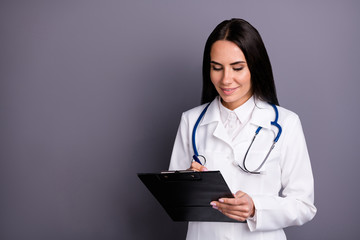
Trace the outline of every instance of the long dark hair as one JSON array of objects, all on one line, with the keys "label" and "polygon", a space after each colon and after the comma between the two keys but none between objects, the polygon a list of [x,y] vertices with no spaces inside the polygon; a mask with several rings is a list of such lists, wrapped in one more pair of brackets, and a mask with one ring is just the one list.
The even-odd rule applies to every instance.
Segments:
[{"label": "long dark hair", "polygon": [[258,98],[264,101],[274,104],[279,105],[270,61],[265,47],[261,37],[257,30],[253,26],[243,19],[232,19],[230,20],[226,20],[220,23],[213,31],[210,35],[205,45],[203,60],[203,85],[201,101],[202,104],[212,101],[218,94],[210,78],[210,53],[212,45],[219,40],[226,40],[235,43],[242,51],[246,59],[251,75],[251,83],[253,94]]}]

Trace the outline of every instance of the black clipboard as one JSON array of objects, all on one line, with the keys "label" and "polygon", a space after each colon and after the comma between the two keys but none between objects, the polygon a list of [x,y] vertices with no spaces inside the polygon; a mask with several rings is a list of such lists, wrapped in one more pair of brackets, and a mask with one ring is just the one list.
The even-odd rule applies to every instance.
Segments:
[{"label": "black clipboard", "polygon": [[173,221],[196,221],[219,222],[239,222],[224,215],[217,210],[212,208],[210,202],[223,197],[228,198],[233,198],[233,196],[223,177],[219,171],[207,171],[203,172],[183,171],[176,171],[174,172],[152,173],[138,173],[138,176],[145,185],[166,211]]}]

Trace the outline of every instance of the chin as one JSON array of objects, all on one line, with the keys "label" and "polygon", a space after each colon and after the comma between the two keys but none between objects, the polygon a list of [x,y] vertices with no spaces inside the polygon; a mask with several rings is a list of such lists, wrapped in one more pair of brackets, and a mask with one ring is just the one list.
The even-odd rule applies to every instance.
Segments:
[{"label": "chin", "polygon": [[226,103],[230,103],[229,104],[233,103],[237,101],[238,100],[233,98],[235,97],[229,96],[221,96],[222,101]]}]

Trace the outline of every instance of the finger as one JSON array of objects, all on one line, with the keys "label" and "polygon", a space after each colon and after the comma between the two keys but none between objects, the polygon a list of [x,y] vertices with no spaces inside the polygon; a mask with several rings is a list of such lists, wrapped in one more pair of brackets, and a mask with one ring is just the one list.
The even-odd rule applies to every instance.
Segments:
[{"label": "finger", "polygon": [[241,191],[237,191],[234,196],[236,197],[234,198],[240,198],[246,195],[246,193]]},{"label": "finger", "polygon": [[253,205],[245,198],[242,198],[238,199],[223,199],[227,201],[227,203],[223,202],[216,202],[218,201],[211,202],[211,205],[216,209],[224,213],[229,213],[235,215],[240,214],[238,213],[244,214],[241,216],[247,218],[254,215],[255,209]]},{"label": "finger", "polygon": [[234,198],[223,198],[219,199],[219,202],[223,202],[231,204],[237,204],[237,201],[233,201],[236,199],[241,198],[247,195],[246,193],[241,191],[237,191],[235,194],[233,193]]},{"label": "finger", "polygon": [[208,171],[208,169],[204,166],[202,166],[200,170],[201,171]]},{"label": "finger", "polygon": [[229,217],[238,221],[243,221],[249,217],[250,217],[250,214],[247,212],[240,211],[235,209],[223,208],[217,206],[216,203],[217,202],[211,202],[211,204],[213,207],[213,208],[217,210],[223,214]]},{"label": "finger", "polygon": [[245,193],[241,191],[238,191],[235,195],[234,193],[235,198],[222,198],[217,201],[214,201],[213,203],[219,211],[230,214],[237,215],[237,213],[241,213],[246,214],[241,217],[247,217],[245,218],[251,217],[253,216],[255,212],[255,208],[254,203],[251,197]]},{"label": "finger", "polygon": [[247,216],[243,216],[238,214],[229,213],[225,212],[222,212],[224,215],[228,217],[237,221],[243,222],[246,221],[247,217],[248,218]]},{"label": "finger", "polygon": [[241,198],[245,199],[249,208],[250,208],[249,212],[251,217],[255,214],[255,206],[252,198],[247,194],[241,191],[239,191],[235,194],[236,196],[236,198]]},{"label": "finger", "polygon": [[218,208],[220,211],[235,214],[241,214],[243,216],[247,217],[251,215],[252,211],[251,206],[247,205],[242,205],[238,206],[230,205],[226,206],[227,205],[223,206],[218,206]]},{"label": "finger", "polygon": [[216,209],[220,210],[222,212],[232,213],[235,214],[239,213],[247,215],[251,215],[251,207],[248,205],[216,205]]},{"label": "finger", "polygon": [[198,163],[194,161],[192,161],[190,168],[190,170],[199,171],[200,171],[201,167],[202,166]]},{"label": "finger", "polygon": [[239,198],[220,198],[218,201],[220,205],[243,205],[248,203],[246,202],[248,202],[246,198],[242,198],[243,197]]},{"label": "finger", "polygon": [[249,206],[245,205],[244,206],[226,205],[217,204],[216,202],[211,202],[211,206],[212,205],[214,209],[216,209],[225,215],[239,221],[243,221],[248,218],[251,217],[251,214]]},{"label": "finger", "polygon": [[194,160],[191,164],[190,170],[199,171],[207,171],[208,169],[202,165],[195,161]]},{"label": "finger", "polygon": [[216,201],[214,201],[210,203],[213,207],[214,208],[220,210],[224,212],[248,212],[250,208],[247,204],[235,204],[223,203]]}]

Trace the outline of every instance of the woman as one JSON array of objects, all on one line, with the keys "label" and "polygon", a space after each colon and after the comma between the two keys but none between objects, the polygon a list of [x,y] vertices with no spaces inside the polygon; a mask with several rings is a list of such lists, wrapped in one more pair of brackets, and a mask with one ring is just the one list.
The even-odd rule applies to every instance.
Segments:
[{"label": "woman", "polygon": [[[219,211],[228,217],[239,221],[239,223],[219,222],[189,222],[187,239],[274,239],[278,240],[286,239],[283,228],[294,225],[301,225],[313,218],[316,212],[313,202],[314,195],[312,170],[303,132],[299,118],[296,114],[279,106],[276,93],[271,66],[264,44],[257,30],[247,22],[241,19],[231,19],[220,23],[211,34],[206,42],[203,61],[203,82],[202,105],[183,113],[173,149],[170,166],[170,170],[190,169],[197,171],[220,170],[229,187],[234,194],[234,198],[224,198],[209,203],[215,211]],[[204,166],[191,159],[194,153],[191,141],[193,128],[201,113],[210,101],[210,103],[196,130],[196,142],[198,153],[207,159]],[[255,132],[258,132],[254,141]],[[271,146],[276,142],[274,149]]]}]

